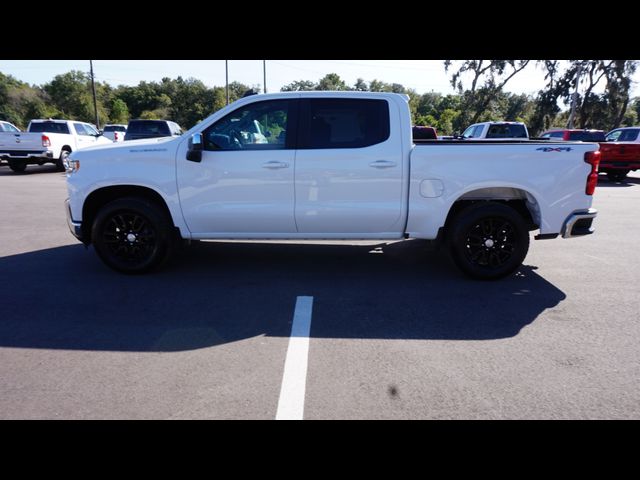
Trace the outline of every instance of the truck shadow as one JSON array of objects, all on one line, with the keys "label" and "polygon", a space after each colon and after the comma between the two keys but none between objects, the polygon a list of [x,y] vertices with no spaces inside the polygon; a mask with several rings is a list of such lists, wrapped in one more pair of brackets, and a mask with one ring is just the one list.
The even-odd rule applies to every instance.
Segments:
[{"label": "truck shadow", "polygon": [[24,172],[17,173],[12,171],[6,164],[2,164],[4,165],[0,165],[0,176],[23,176],[54,173],[57,173],[61,175],[65,175],[64,172],[58,172],[56,166],[52,164],[36,165],[29,165]]},{"label": "truck shadow", "polygon": [[474,282],[459,274],[442,253],[425,249],[425,243],[417,240],[383,245],[351,245],[203,242],[186,249],[165,269],[152,275],[126,276],[112,272],[102,265],[93,251],[86,252],[81,245],[66,246],[0,258],[0,278],[4,287],[0,292],[0,347],[122,351],[181,351],[208,347],[262,335],[289,337],[296,296],[309,295],[314,297],[311,337],[318,338],[465,340],[496,339],[515,336],[546,309],[556,307],[565,297],[564,293],[535,273],[535,267],[523,266],[515,276],[496,282]]}]

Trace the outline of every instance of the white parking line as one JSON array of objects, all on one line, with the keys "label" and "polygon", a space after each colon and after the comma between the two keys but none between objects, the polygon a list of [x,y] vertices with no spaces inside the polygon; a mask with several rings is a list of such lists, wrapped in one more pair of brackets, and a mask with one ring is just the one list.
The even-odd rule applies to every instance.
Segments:
[{"label": "white parking line", "polygon": [[309,339],[312,311],[313,297],[309,296],[297,296],[289,344],[286,357],[282,383],[276,416],[276,420],[299,420],[303,418],[308,359]]}]

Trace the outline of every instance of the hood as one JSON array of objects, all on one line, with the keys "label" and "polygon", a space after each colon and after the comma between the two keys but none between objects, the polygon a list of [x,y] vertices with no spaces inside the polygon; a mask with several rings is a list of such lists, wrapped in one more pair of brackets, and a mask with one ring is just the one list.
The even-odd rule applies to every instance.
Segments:
[{"label": "hood", "polygon": [[89,152],[94,152],[100,150],[129,150],[145,146],[150,147],[162,145],[175,141],[179,142],[182,138],[182,136],[167,137],[153,138],[120,142],[115,142],[111,144],[102,144],[89,147],[83,149],[72,153]]}]

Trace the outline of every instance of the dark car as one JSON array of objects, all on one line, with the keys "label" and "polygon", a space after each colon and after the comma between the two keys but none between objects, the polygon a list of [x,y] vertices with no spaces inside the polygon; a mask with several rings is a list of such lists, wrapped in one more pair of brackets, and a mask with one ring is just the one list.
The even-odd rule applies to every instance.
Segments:
[{"label": "dark car", "polygon": [[543,138],[547,138],[551,140],[572,141],[597,142],[605,142],[605,132],[602,130],[574,129],[553,129],[545,132],[540,136]]},{"label": "dark car", "polygon": [[412,128],[413,140],[437,140],[438,138],[436,129],[434,127],[422,126],[413,126]]},{"label": "dark car", "polygon": [[181,128],[177,123],[166,120],[141,120],[131,120],[128,125],[124,139],[125,141],[143,139],[164,137],[179,136],[183,133]]}]

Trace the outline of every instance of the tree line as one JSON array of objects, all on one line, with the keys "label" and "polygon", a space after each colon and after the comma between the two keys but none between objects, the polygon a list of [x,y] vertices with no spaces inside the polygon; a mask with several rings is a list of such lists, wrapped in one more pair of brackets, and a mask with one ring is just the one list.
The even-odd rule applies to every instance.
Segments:
[{"label": "tree line", "polygon": [[[575,101],[574,128],[593,128],[607,130],[621,126],[637,125],[640,114],[640,98],[630,98],[631,78],[638,65],[638,61],[610,60],[537,61],[538,65],[545,73],[545,83],[535,95],[509,93],[504,90],[509,82],[533,62],[528,60],[480,60],[448,61],[443,64],[457,93],[445,95],[435,92],[421,94],[400,84],[358,78],[354,85],[349,85],[335,73],[328,74],[317,81],[299,80],[282,87],[281,91],[324,90],[345,90],[401,93],[408,95],[413,124],[434,126],[442,134],[449,135],[463,131],[471,123],[494,120],[521,121],[527,125],[534,136],[552,126],[565,127],[568,123],[570,102]],[[141,81],[138,85],[113,87],[105,82],[96,82],[97,107],[100,123],[127,123],[130,118],[161,118],[173,120],[187,129],[226,105],[226,88],[221,86],[208,87],[199,79],[179,77],[175,79],[164,78],[159,82]],[[0,118],[23,128],[34,118],[52,118],[75,119],[93,123],[95,118],[90,78],[86,72],[72,71],[57,76],[44,85],[30,85],[0,71]],[[251,87],[239,82],[231,82],[229,86],[230,102],[242,97]],[[576,96],[576,82],[580,87]]]}]

